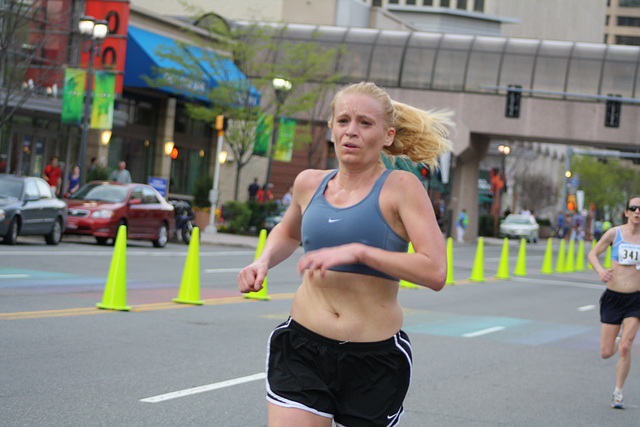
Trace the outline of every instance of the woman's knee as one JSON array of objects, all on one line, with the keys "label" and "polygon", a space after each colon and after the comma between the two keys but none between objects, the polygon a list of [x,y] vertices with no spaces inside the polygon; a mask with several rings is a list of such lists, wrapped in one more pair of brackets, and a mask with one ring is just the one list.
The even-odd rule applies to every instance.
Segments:
[{"label": "woman's knee", "polygon": [[603,359],[607,359],[613,356],[616,352],[614,347],[612,348],[601,348],[601,356]]}]

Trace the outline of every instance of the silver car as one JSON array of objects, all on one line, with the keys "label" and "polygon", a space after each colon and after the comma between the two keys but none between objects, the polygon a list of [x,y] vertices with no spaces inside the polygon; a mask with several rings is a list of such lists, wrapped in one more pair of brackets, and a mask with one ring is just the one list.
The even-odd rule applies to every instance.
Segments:
[{"label": "silver car", "polygon": [[525,238],[529,242],[538,242],[539,238],[539,226],[536,220],[532,215],[526,214],[509,214],[502,222],[499,227],[499,237],[516,238]]},{"label": "silver car", "polygon": [[6,244],[15,245],[19,235],[40,235],[44,236],[46,243],[52,245],[56,245],[60,242],[62,234],[65,230],[67,214],[67,208],[64,202],[56,198],[48,184],[40,178],[8,175],[0,175],[0,234]]}]

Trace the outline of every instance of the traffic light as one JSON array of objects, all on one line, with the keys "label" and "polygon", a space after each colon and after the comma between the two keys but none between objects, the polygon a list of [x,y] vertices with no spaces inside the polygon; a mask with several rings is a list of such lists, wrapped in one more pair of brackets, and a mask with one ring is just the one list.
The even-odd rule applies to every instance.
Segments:
[{"label": "traffic light", "polygon": [[509,118],[519,118],[520,112],[521,91],[519,90],[523,87],[520,85],[508,85],[509,90],[507,91],[505,116]]},{"label": "traffic light", "polygon": [[[621,109],[621,102],[619,101],[609,99],[606,103],[605,127],[619,128]],[[621,95],[615,94],[608,94],[609,97],[621,97]]]},{"label": "traffic light", "polygon": [[571,194],[567,196],[567,210],[571,211],[575,211],[576,209],[576,196]]},{"label": "traffic light", "polygon": [[174,147],[171,151],[170,157],[173,159],[175,159],[177,158],[179,153],[177,148]]},{"label": "traffic light", "polygon": [[228,126],[228,118],[226,115],[222,114],[216,117],[216,122],[215,126],[216,130],[221,131],[226,131]]}]

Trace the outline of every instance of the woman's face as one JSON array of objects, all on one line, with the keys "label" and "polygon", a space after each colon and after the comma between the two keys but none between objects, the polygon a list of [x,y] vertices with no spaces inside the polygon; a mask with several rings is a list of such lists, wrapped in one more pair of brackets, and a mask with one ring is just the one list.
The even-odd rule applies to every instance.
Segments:
[{"label": "woman's face", "polygon": [[379,102],[369,96],[353,93],[348,93],[341,96],[335,104],[333,119],[331,123],[332,137],[338,159],[342,162],[373,162],[377,163],[383,147],[392,145],[395,135],[395,128],[385,128],[382,107]]},{"label": "woman's face", "polygon": [[[633,197],[629,202],[627,209],[625,209],[625,216],[629,219],[629,223],[640,224],[640,209],[636,209],[640,206],[640,197]],[[634,210],[629,210],[633,207],[637,208]]]},{"label": "woman's face", "polygon": [[80,170],[79,166],[74,166],[73,171],[74,174],[79,174]]}]

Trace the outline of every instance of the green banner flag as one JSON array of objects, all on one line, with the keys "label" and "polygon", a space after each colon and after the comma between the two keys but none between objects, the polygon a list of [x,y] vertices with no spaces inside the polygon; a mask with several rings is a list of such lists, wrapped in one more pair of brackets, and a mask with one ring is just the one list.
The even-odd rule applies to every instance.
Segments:
[{"label": "green banner flag", "polygon": [[278,136],[274,154],[274,160],[286,162],[290,162],[292,158],[293,145],[296,128],[296,120],[292,118],[281,117],[279,121],[278,132]]},{"label": "green banner flag", "polygon": [[61,121],[63,124],[76,125],[81,125],[82,119],[83,109],[84,91],[86,83],[86,70],[73,68],[65,68],[63,102],[61,116]]},{"label": "green banner flag", "polygon": [[269,115],[261,115],[258,119],[255,136],[253,152],[254,155],[267,156],[269,148],[269,145],[273,127],[273,116]]},{"label": "green banner flag", "polygon": [[95,129],[101,129],[105,130],[112,129],[114,106],[115,78],[115,73],[106,71],[96,71],[94,79],[94,90],[90,128]]}]

